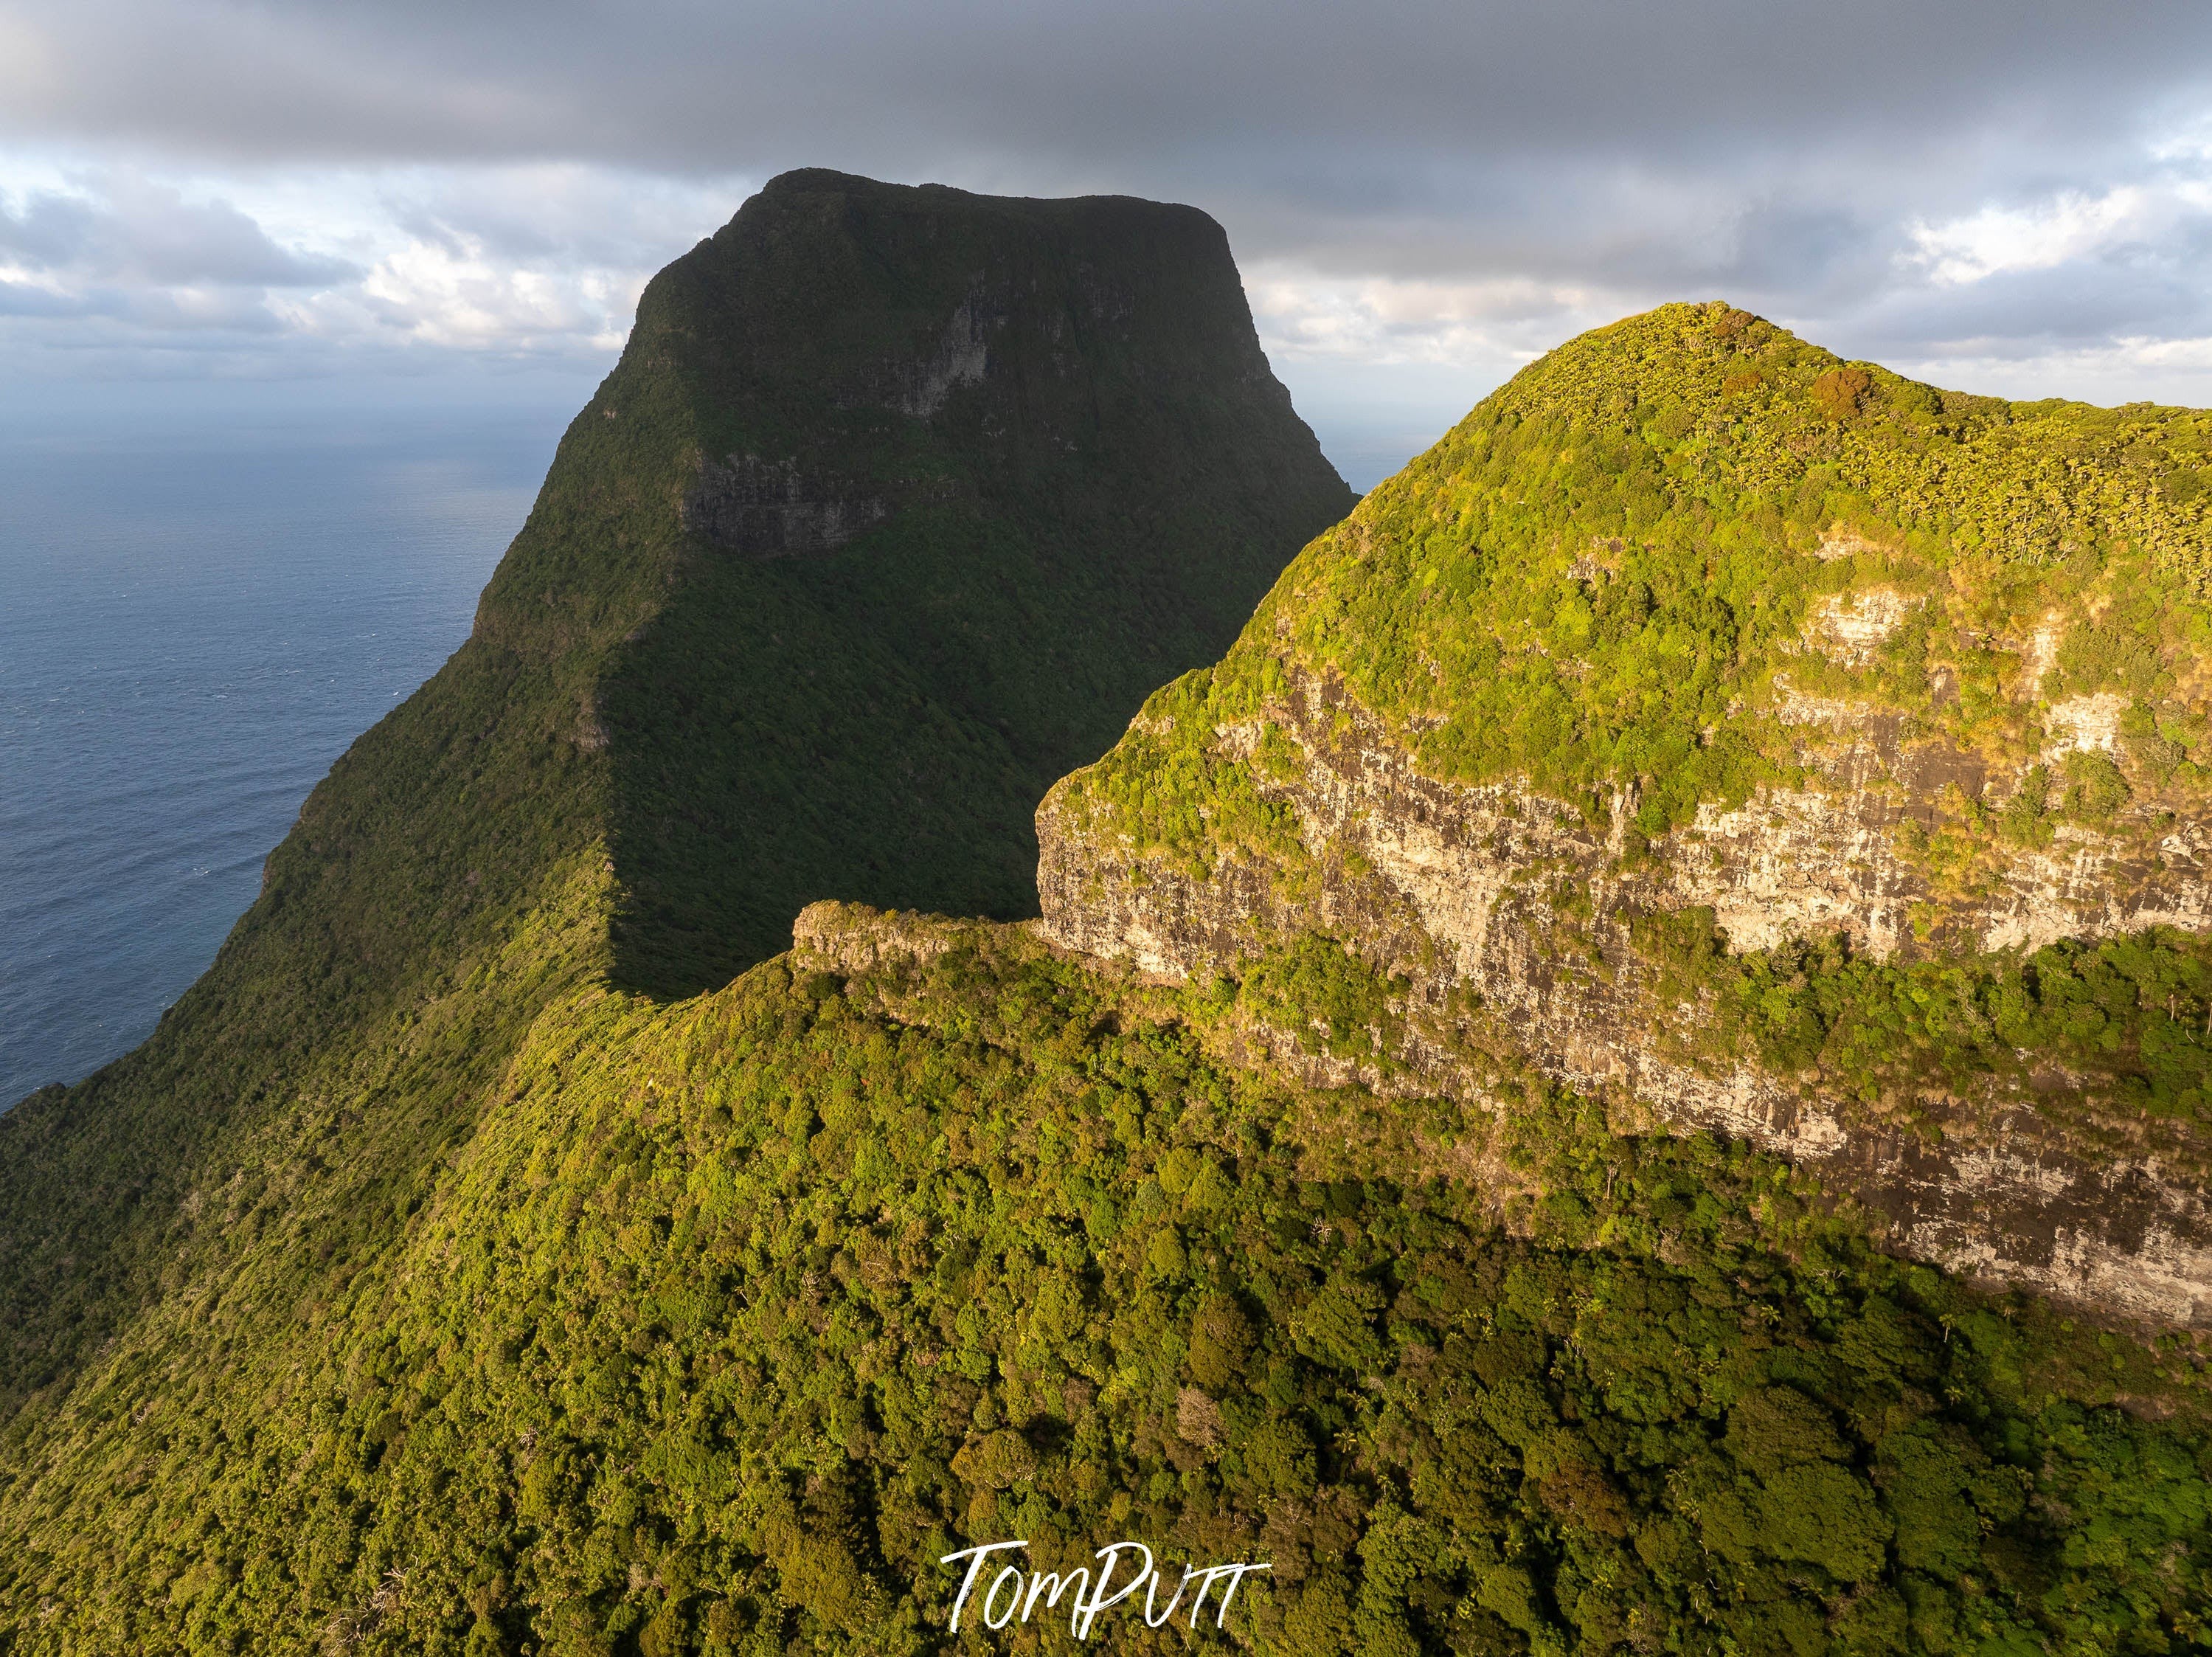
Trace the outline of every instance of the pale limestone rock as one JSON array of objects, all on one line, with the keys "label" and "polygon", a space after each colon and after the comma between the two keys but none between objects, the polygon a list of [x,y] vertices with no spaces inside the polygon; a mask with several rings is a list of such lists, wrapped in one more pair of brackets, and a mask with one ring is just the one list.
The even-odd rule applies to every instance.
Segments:
[{"label": "pale limestone rock", "polygon": [[1815,556],[1823,561],[1832,562],[1865,553],[1880,553],[1882,548],[1844,525],[1832,526],[1823,536],[1815,549]]},{"label": "pale limestone rock", "polygon": [[[1258,777],[1262,793],[1294,810],[1313,868],[1295,874],[1224,856],[1202,876],[1093,832],[1071,806],[1072,778],[1039,811],[1043,936],[1062,947],[1125,961],[1166,980],[1236,966],[1273,938],[1319,930],[1411,981],[1410,1008],[1442,1009],[1474,991],[1487,1039],[1506,1039],[1559,1080],[1670,1123],[1738,1136],[1802,1164],[1881,1217],[1893,1246],[1920,1258],[2126,1315],[2212,1325],[2212,1205],[2154,1156],[2087,1148],[2013,1093],[1953,1103],[1941,1138],[1891,1124],[1808,1079],[1687,1061],[1668,1033],[1695,1031],[1702,1009],[1657,1004],[1650,966],[1628,941],[1633,915],[1705,905],[1737,951],[1841,932],[1869,957],[1911,959],[1923,947],[1913,922],[1934,906],[1924,877],[1899,850],[1899,827],[1952,785],[1978,796],[1986,765],[1978,756],[1901,741],[1895,717],[1856,712],[1829,746],[1818,788],[1765,790],[1732,811],[1711,805],[1640,862],[1621,857],[1632,799],[1616,797],[1602,825],[1513,785],[1455,786],[1421,774],[1388,731],[1332,685],[1299,675],[1273,717],[1304,761],[1287,783]],[[2061,938],[2105,936],[2154,924],[2212,927],[2212,827],[2176,825],[2151,853],[2139,842],[2063,826],[2046,850],[2007,855],[1985,896],[1943,908],[1945,924],[1980,949],[2032,948]],[[1413,1079],[1375,1085],[1462,1093],[1478,1088],[1443,1036],[1423,1036],[1414,1019],[1407,1044]],[[1218,734],[1224,754],[1251,753],[1260,734],[1257,721]],[[1296,1058],[1294,1042],[1283,1051],[1319,1081],[1350,1080],[1358,1067]],[[1586,920],[1564,923],[1551,899],[1562,892],[1587,901]]]},{"label": "pale limestone rock", "polygon": [[1806,629],[1808,641],[1841,666],[1863,667],[1871,661],[1881,646],[1924,600],[1883,587],[1839,595],[1827,595],[1815,600],[1808,614]]},{"label": "pale limestone rock", "polygon": [[2022,651],[2025,689],[2029,698],[2039,694],[2043,679],[2054,665],[2063,631],[2063,620],[2050,616],[2032,633]]},{"label": "pale limestone rock", "polygon": [[2092,695],[2070,697],[2051,705],[2045,717],[2045,726],[2051,739],[2045,757],[2057,758],[2075,751],[2101,751],[2111,754],[2118,750],[2119,720],[2130,704],[2127,698],[2109,691]]}]

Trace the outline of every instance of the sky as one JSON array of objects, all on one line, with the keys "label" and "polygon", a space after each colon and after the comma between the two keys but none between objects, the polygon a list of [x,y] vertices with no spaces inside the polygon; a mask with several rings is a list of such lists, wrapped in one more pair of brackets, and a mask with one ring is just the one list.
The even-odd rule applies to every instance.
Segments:
[{"label": "sky", "polygon": [[228,0],[0,0],[0,402],[19,408],[255,394],[577,401],[618,353],[644,280],[723,222],[767,177],[799,165],[1019,195],[1122,192],[1194,203],[1225,226],[1272,360],[1327,442],[1409,454],[1515,369],[1576,332],[1669,299],[1729,298],[1832,348],[1951,387],[2013,395],[2212,404],[2212,5],[2100,0],[1408,0],[1360,5],[1280,0],[760,4],[752,0],[354,0],[345,6]]}]

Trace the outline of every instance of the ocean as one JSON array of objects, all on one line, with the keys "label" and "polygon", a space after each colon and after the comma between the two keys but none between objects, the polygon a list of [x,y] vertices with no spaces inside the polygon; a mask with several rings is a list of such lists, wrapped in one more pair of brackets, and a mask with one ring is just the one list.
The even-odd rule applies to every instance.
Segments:
[{"label": "ocean", "polygon": [[[589,388],[566,387],[539,405],[462,408],[416,405],[375,411],[234,399],[202,407],[172,397],[143,411],[110,404],[68,414],[0,408],[0,1111],[38,1085],[76,1080],[137,1045],[203,969],[258,890],[262,862],[289,828],[306,795],[352,740],[422,683],[467,636],[477,594],[524,518],[566,420]],[[1322,430],[1324,445],[1356,489],[1372,486],[1427,439],[1355,421]]]},{"label": "ocean", "polygon": [[467,636],[477,594],[527,512],[568,410],[396,408],[373,414],[232,401],[212,408],[0,416],[0,1110],[36,1086],[79,1078],[137,1044],[201,971],[258,889],[262,861],[289,830],[307,792],[355,738],[421,684]]}]

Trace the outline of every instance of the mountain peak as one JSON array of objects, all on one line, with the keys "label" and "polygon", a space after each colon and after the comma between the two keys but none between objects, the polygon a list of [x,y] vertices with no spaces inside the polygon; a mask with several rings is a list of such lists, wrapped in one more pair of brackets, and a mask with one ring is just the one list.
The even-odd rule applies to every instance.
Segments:
[{"label": "mountain peak", "polygon": [[[805,171],[786,175],[647,285],[623,356],[565,434],[530,516],[484,591],[473,636],[436,676],[340,758],[269,861],[263,894],[148,1045],[72,1089],[37,1094],[0,1120],[0,1405],[66,1381],[180,1269],[166,1233],[178,1205],[243,1169],[300,1184],[283,1224],[322,1229],[326,1259],[374,1254],[475,1124],[515,1045],[548,1002],[591,982],[674,997],[716,985],[786,947],[793,915],[821,898],[1014,917],[1035,911],[1033,805],[1055,777],[1101,752],[1158,681],[1217,655],[1293,552],[1352,502],[1266,364],[1224,239],[1200,213],[1127,201],[1020,203]],[[192,1258],[210,1282],[266,1263],[241,1237],[207,1233]]]},{"label": "mountain peak", "polygon": [[[1112,755],[1061,784],[1041,813],[1048,929],[1061,942],[1172,976],[1243,975],[1310,935],[1409,985],[1400,1086],[1473,1089],[1501,1053],[1634,1110],[1748,1136],[1819,1168],[1878,1214],[1905,1252],[2145,1316],[2212,1323],[2212,1048],[2160,989],[2212,973],[2212,733],[2203,676],[2212,528],[2203,502],[2212,417],[2195,410],[2010,402],[1948,393],[1821,350],[1738,308],[1673,304],[1578,337],[1523,370],[1299,557],[1222,663],[1158,691]],[[2094,1053],[2066,1022],[2069,998],[2112,974],[2130,986],[2101,1002]]]}]

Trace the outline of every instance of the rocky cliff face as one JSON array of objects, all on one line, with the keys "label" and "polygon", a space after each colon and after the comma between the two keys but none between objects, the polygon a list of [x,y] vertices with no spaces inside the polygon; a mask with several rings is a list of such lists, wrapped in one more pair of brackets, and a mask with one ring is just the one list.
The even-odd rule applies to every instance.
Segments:
[{"label": "rocky cliff face", "polygon": [[[1304,555],[1225,663],[1157,697],[1113,757],[1055,789],[1039,814],[1045,930],[1059,944],[1176,979],[1238,977],[1299,937],[1326,937],[1393,984],[1390,1029],[1374,1028],[1375,1062],[1306,1057],[1394,1090],[1481,1095],[1498,1051],[1613,1104],[1620,1119],[1715,1130],[1785,1154],[1869,1209],[1897,1249],[1951,1267],[2156,1320],[2212,1324],[2212,1209],[2205,1202],[2202,1094],[2160,1096],[2146,1075],[2201,1076],[2212,1006],[2202,970],[2212,825],[2156,722],[2193,665],[2136,637],[2165,679],[2136,697],[2061,670],[2115,620],[2095,583],[2061,602],[2042,576],[1999,618],[1978,594],[1978,567],[1832,525],[1777,555],[1826,586],[1765,626],[1742,596],[1713,714],[1666,767],[1595,777],[1587,793],[1535,785],[1526,769],[1443,765],[1431,735],[1457,717],[1443,643],[1413,650],[1355,606],[1387,604],[1393,541],[1434,557],[1438,521],[1454,525],[1475,556],[1498,556],[1434,504],[1407,528],[1405,501],[1446,468],[1429,456]],[[1521,566],[1552,564],[1553,617],[1582,603],[1599,616],[1632,581],[1643,632],[1661,624],[1669,576],[1687,612],[1718,584],[1663,567],[1662,545],[1554,531]],[[1468,631],[1528,645],[1578,687],[1607,673],[1601,631],[1581,660],[1523,618],[1533,606],[1493,581]],[[2063,961],[2124,959],[2130,1005],[2069,995]],[[1734,738],[1750,752],[1730,789],[1680,778]],[[2008,1010],[2005,985],[2066,1011],[2058,1021]],[[1650,701],[1699,699],[1695,664]],[[1359,640],[1401,655],[1378,674]],[[2169,982],[2136,959],[2186,963]],[[1430,600],[1413,565],[1413,609]]]},{"label": "rocky cliff face", "polygon": [[672,553],[662,604],[619,653],[598,704],[617,811],[612,856],[628,899],[614,935],[617,976],[661,994],[708,988],[782,947],[793,913],[823,896],[1011,918],[1034,913],[1032,811],[1053,779],[1104,751],[1153,685],[1220,653],[1295,550],[1353,503],[1267,364],[1221,228],[1195,209],[1121,198],[1009,200],[807,170],[775,180],[725,228],[654,279],[625,357],[579,423],[602,446],[650,438],[667,466],[635,515]]},{"label": "rocky cliff face", "polygon": [[[2036,1110],[2035,1095],[2069,1085],[2054,1066],[2031,1066],[2026,1083],[1993,1077],[1972,1096],[1946,1100],[1934,1132],[1875,1119],[1810,1078],[1685,1055],[1669,1032],[1704,1018],[1700,1006],[1668,1003],[1661,973],[1631,939],[1635,917],[1707,905],[1738,947],[1758,947],[1838,929],[1879,955],[1916,947],[1905,917],[1929,898],[1928,880],[1895,852],[1894,831],[1927,796],[1880,786],[1898,773],[1941,774],[1940,757],[1852,750],[1823,789],[1778,790],[1734,811],[1709,810],[1636,868],[1621,864],[1620,822],[1594,825],[1558,802],[1510,786],[1459,787],[1426,777],[1340,687],[1304,679],[1267,721],[1297,746],[1298,769],[1261,781],[1261,792],[1295,815],[1305,878],[1285,879],[1283,865],[1228,857],[1201,875],[1089,833],[1053,800],[1039,816],[1046,935],[1061,945],[1178,979],[1208,972],[1233,975],[1280,937],[1317,930],[1406,980],[1418,1019],[1403,1039],[1412,1073],[1386,1087],[1480,1088],[1480,1073],[1455,1063],[1454,1035],[1503,1036],[1563,1082],[1655,1112],[1663,1121],[1738,1136],[1820,1170],[1886,1221],[1898,1247],[1947,1266],[2171,1322],[2212,1324],[2212,1213],[2197,1183],[2160,1154],[2100,1154]],[[2154,920],[2205,923],[2207,826],[2190,823],[2164,838],[2166,866],[2156,868],[2105,836],[2074,835],[2059,851],[2018,857],[1972,917],[1985,943],[2112,935]],[[1220,734],[1232,746],[1253,740],[1249,728]]]},{"label": "rocky cliff face", "polygon": [[181,1367],[225,1362],[196,1342],[237,1340],[187,1308],[216,1300],[281,1319],[271,1269],[338,1280],[390,1246],[451,1149],[476,1133],[497,1079],[542,1008],[580,983],[609,978],[666,994],[715,985],[785,946],[793,914],[823,896],[999,915],[1033,913],[1031,811],[1051,779],[1103,751],[1152,685],[1220,652],[1294,551],[1353,503],[1267,367],[1223,232],[1195,209],[1118,198],[1022,202],[804,171],[770,182],[728,225],[653,278],[623,357],[567,431],[528,521],[483,594],[473,636],[442,671],[342,757],[269,861],[265,888],[210,970],[143,1048],[74,1088],[48,1090],[0,1115],[0,1422],[26,1435],[25,1399],[65,1400],[82,1374],[166,1342]]}]

